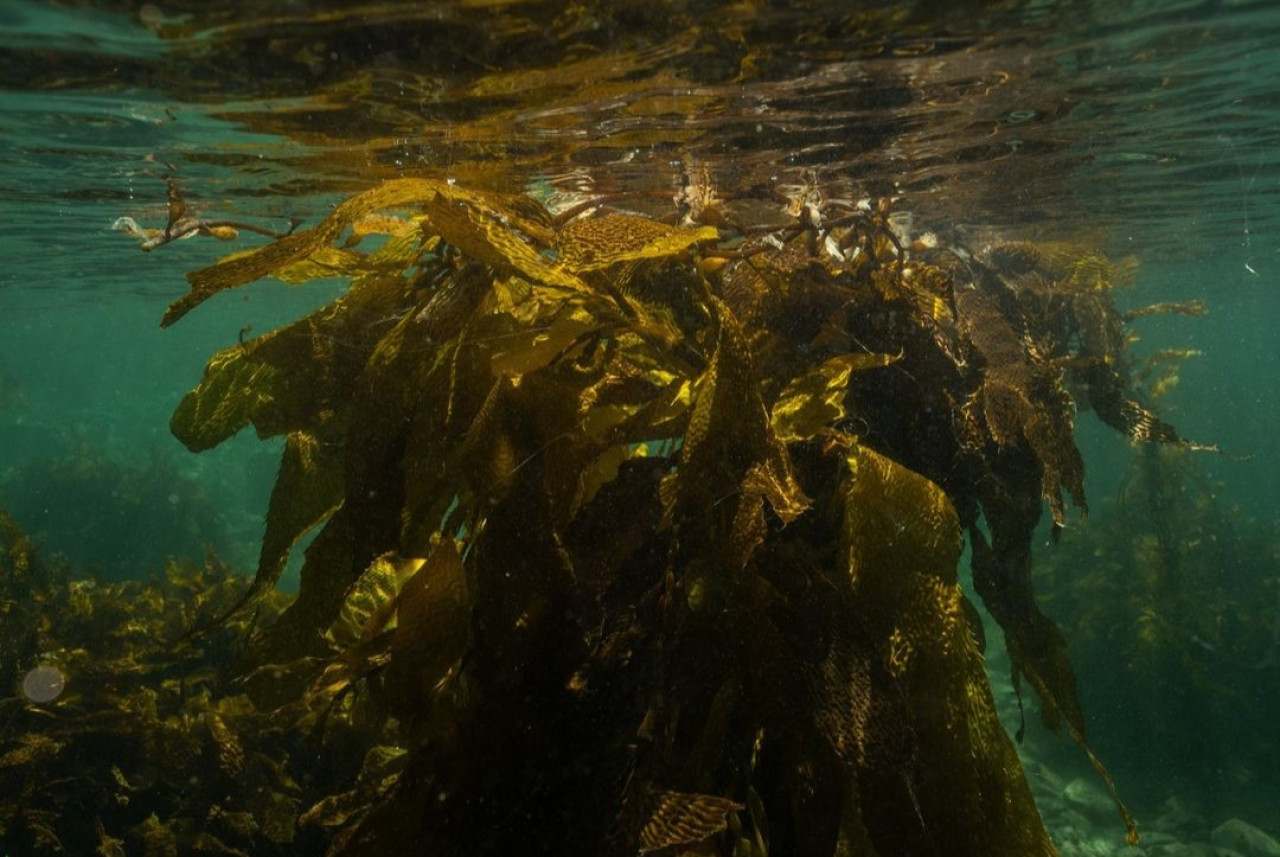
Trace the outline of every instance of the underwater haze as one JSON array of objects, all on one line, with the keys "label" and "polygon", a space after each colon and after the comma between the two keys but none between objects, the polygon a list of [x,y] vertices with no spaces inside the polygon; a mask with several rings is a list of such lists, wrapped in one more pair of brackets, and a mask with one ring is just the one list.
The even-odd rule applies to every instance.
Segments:
[{"label": "underwater haze", "polygon": [[0,777],[0,855],[688,854],[693,855],[1112,855],[1249,857],[1280,854],[1280,150],[1280,9],[1275,3],[1069,0],[934,3],[439,0],[435,2],[11,0],[0,5]]}]

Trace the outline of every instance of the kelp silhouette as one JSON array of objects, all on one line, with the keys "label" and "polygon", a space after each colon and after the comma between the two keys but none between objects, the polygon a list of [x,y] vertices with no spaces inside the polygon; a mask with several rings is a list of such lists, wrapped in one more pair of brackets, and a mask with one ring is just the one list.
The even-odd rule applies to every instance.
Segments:
[{"label": "kelp silhouette", "polygon": [[[402,773],[360,793],[361,810],[315,807],[310,819],[342,828],[332,854],[362,856],[430,846],[434,853],[1031,855],[1054,853],[992,702],[980,655],[981,628],[955,577],[964,531],[970,534],[976,590],[1004,630],[1015,668],[1039,694],[1045,715],[1088,750],[1063,636],[1034,604],[1029,544],[1046,498],[1056,526],[1063,522],[1064,493],[1083,508],[1083,463],[1072,438],[1076,389],[1103,420],[1136,440],[1188,444],[1126,392],[1124,323],[1109,288],[1133,272],[1075,247],[1003,244],[978,257],[960,248],[907,249],[889,228],[887,205],[770,230],[735,230],[710,206],[689,226],[582,205],[563,223],[529,197],[468,190],[445,181],[400,178],[346,200],[320,224],[190,275],[191,290],[164,315],[167,326],[213,295],[260,278],[350,277],[348,294],[295,324],[220,351],[172,418],[173,432],[193,450],[210,448],[245,427],[287,439],[255,581],[240,606],[269,594],[296,540],[316,525],[296,600],[254,639],[244,670],[255,703],[318,729],[374,709],[394,718],[409,757]],[[376,250],[359,248],[368,234],[387,236]]]}]

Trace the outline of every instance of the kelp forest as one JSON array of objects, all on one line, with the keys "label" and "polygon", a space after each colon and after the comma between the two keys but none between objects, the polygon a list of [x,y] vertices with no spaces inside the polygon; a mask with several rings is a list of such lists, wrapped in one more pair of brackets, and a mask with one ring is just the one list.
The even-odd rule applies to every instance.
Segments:
[{"label": "kelp forest", "polygon": [[[1135,654],[1110,673],[1118,683],[1187,652],[1276,649],[1181,620],[1205,590],[1177,569],[1195,561],[1177,542],[1213,511],[1175,484],[1194,477],[1196,449],[1152,409],[1160,369],[1138,366],[1127,349],[1148,314],[1203,312],[1198,304],[1120,310],[1115,296],[1136,274],[1132,259],[1108,259],[1087,243],[964,240],[902,229],[889,199],[835,205],[815,186],[787,199],[719,196],[706,175],[687,175],[675,196],[596,197],[569,204],[426,178],[395,178],[345,199],[325,218],[188,274],[190,290],[162,318],[168,327],[223,293],[267,277],[297,286],[343,278],[342,297],[283,328],[226,344],[172,416],[172,433],[195,454],[246,430],[285,440],[253,580],[236,575],[212,552],[203,564],[173,561],[151,581],[86,581],[64,561],[41,555],[11,518],[0,518],[0,641],[8,684],[23,691],[0,702],[0,844],[9,854],[184,855],[729,855],[1023,857],[1055,854],[1016,753],[1022,730],[1002,726],[984,667],[985,647],[1006,647],[1019,697],[1088,766],[1136,844],[1140,832],[1090,735],[1065,633],[1043,612],[1036,589],[1060,606],[1108,561],[1140,570],[1108,575],[1117,597],[1089,596],[1093,611],[1133,611]],[[1032,568],[1032,541],[1087,510],[1075,421],[1086,410],[1134,444],[1132,469],[1106,562],[1074,557],[1070,535],[1048,569]],[[175,237],[235,238],[236,224],[192,222],[172,184],[167,227],[123,229],[161,253]],[[309,533],[297,595],[276,591],[290,553]]]}]

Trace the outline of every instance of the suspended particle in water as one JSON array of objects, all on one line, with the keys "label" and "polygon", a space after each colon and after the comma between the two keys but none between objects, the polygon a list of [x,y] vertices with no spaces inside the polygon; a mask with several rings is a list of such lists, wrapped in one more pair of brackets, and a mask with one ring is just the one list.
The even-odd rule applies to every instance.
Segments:
[{"label": "suspended particle in water", "polygon": [[31,701],[37,703],[48,703],[58,699],[65,687],[65,679],[62,673],[54,666],[45,664],[36,667],[28,672],[23,679],[22,688],[24,695]]},{"label": "suspended particle in water", "polygon": [[153,27],[157,27],[163,25],[166,20],[164,13],[158,6],[149,3],[143,5],[139,10],[139,20],[144,26]]}]

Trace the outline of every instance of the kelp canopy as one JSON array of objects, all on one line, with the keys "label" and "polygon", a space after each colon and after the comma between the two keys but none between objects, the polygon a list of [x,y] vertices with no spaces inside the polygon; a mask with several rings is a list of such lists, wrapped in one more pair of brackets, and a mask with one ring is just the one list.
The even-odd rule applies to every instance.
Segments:
[{"label": "kelp canopy", "polygon": [[296,600],[253,640],[243,668],[254,704],[321,729],[353,717],[392,717],[409,755],[403,772],[366,813],[343,812],[333,855],[378,855],[425,847],[437,854],[1029,855],[1053,853],[984,678],[978,615],[957,586],[956,565],[968,533],[975,589],[1003,631],[1017,673],[1037,691],[1047,722],[1060,724],[1084,747],[1083,720],[1061,632],[1035,607],[1029,545],[1045,501],[1060,526],[1067,498],[1083,509],[1083,465],[1071,433],[1078,403],[1136,441],[1186,443],[1125,391],[1125,321],[1112,304],[1111,286],[1132,273],[1089,251],[1064,245],[933,246],[894,233],[886,204],[825,210],[800,199],[788,224],[753,228],[711,192],[681,194],[671,223],[636,213],[616,198],[553,214],[529,196],[472,191],[446,181],[404,178],[347,199],[324,222],[190,274],[191,292],[168,309],[167,326],[213,295],[269,275],[291,283],[342,275],[351,281],[345,296],[294,324],[219,352],[172,418],[173,431],[191,450],[209,449],[247,426],[286,440],[256,578],[241,606],[269,594],[298,538],[315,526]]}]

